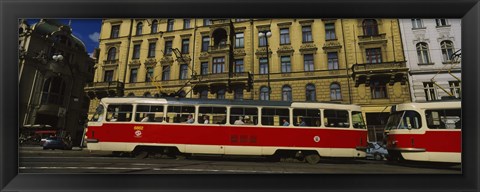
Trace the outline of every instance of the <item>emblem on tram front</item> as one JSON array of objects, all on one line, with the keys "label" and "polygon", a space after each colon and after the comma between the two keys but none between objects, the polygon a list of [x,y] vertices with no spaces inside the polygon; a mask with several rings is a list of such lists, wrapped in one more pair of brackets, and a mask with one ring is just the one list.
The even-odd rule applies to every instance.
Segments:
[{"label": "emblem on tram front", "polygon": [[313,139],[314,139],[314,141],[318,143],[320,141],[320,137],[319,136],[315,136]]},{"label": "emblem on tram front", "polygon": [[142,136],[143,126],[134,126],[134,131],[135,129],[134,136],[136,138],[141,138]]}]

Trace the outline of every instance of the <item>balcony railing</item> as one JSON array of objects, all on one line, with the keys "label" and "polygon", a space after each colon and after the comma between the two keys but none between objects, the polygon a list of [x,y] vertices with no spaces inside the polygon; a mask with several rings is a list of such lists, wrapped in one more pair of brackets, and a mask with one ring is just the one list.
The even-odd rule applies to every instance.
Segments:
[{"label": "balcony railing", "polygon": [[385,63],[365,64],[354,64],[353,67],[353,72],[355,73],[359,73],[369,71],[367,72],[374,71],[381,71],[388,70],[388,71],[392,70],[405,69],[406,67],[406,63],[404,62],[387,62],[389,63]]},{"label": "balcony railing", "polygon": [[378,43],[387,43],[386,34],[377,34],[379,35],[365,36],[358,36],[359,42],[359,44],[363,44]]},{"label": "balcony railing", "polygon": [[104,65],[118,65],[119,64],[119,60],[117,59],[115,60],[104,60],[103,64],[104,62]]},{"label": "balcony railing", "polygon": [[228,51],[229,49],[229,45],[227,44],[218,44],[220,45],[213,46],[209,46],[209,52],[219,52]]}]

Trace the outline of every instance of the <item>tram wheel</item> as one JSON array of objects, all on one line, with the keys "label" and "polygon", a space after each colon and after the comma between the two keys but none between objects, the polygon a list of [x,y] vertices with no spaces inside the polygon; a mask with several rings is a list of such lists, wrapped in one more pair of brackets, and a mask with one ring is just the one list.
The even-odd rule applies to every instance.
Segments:
[{"label": "tram wheel", "polygon": [[135,158],[139,159],[143,159],[147,157],[148,156],[148,152],[144,151],[140,151],[135,154]]},{"label": "tram wheel", "polygon": [[305,155],[305,160],[310,164],[317,164],[320,160],[320,156],[317,154],[310,154],[306,156]]},{"label": "tram wheel", "polygon": [[383,156],[381,154],[377,153],[374,154],[374,159],[376,160],[380,160],[378,161],[383,160]]}]

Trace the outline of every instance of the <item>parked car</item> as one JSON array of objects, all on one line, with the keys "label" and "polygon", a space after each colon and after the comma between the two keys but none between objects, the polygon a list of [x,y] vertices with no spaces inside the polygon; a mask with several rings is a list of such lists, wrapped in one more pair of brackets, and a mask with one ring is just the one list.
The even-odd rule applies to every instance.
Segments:
[{"label": "parked car", "polygon": [[369,159],[382,160],[388,156],[388,152],[386,148],[378,143],[376,142],[369,142],[368,145],[368,147],[366,151],[367,153],[366,158]]},{"label": "parked car", "polygon": [[70,150],[72,149],[72,145],[71,142],[66,140],[66,139],[59,137],[48,137],[50,138],[46,138],[45,143],[44,141],[43,148],[44,150],[49,149],[53,149],[51,150],[58,149]]}]

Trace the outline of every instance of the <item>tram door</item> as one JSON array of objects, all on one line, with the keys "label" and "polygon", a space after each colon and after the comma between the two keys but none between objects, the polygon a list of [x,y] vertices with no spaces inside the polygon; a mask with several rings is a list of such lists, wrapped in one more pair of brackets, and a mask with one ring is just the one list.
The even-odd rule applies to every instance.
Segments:
[{"label": "tram door", "polygon": [[370,141],[383,142],[384,137],[383,135],[385,126],[387,122],[389,115],[389,113],[381,112],[377,113],[366,113],[366,119],[368,134],[368,140]]}]

